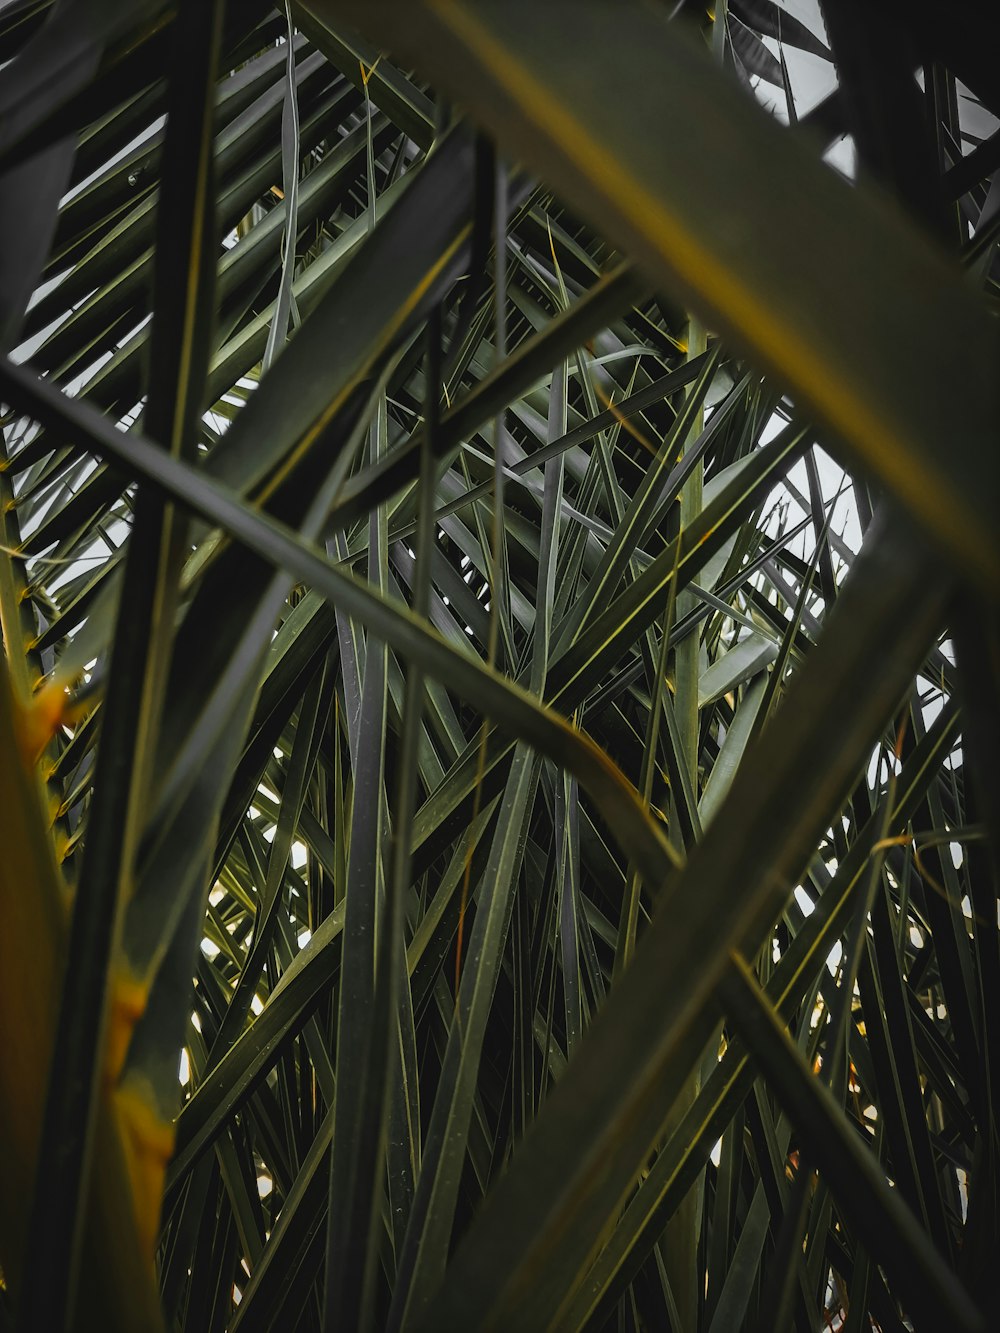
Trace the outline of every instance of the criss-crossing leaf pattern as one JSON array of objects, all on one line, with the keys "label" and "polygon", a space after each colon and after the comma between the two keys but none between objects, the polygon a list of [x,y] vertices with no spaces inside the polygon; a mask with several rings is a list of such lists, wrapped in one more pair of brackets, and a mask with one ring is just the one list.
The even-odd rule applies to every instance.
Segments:
[{"label": "criss-crossing leaf pattern", "polygon": [[997,471],[1000,110],[988,7],[729,0],[713,6],[584,0],[292,1],[12,0],[0,9],[0,626],[0,1327],[203,1330],[832,1330],[985,1329],[1000,1195],[996,1106],[1000,954],[997,897]]}]

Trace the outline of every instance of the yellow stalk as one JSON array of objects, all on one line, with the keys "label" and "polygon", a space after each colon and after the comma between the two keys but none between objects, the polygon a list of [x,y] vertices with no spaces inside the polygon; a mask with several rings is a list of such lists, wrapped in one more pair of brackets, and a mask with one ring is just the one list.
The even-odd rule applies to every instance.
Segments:
[{"label": "yellow stalk", "polygon": [[[43,689],[29,702],[16,699],[6,658],[0,653],[0,918],[0,1192],[0,1268],[15,1300],[23,1262],[26,1229],[42,1126],[68,927],[65,899],[44,791],[35,762],[63,719],[65,692]],[[79,1309],[107,1330],[158,1329],[161,1321],[153,1276],[153,1248],[165,1167],[172,1145],[163,1129],[150,1123],[105,1082],[97,1115],[91,1187],[87,1201]],[[120,1068],[127,1039],[144,1002],[133,987],[115,987],[107,1070]]]}]

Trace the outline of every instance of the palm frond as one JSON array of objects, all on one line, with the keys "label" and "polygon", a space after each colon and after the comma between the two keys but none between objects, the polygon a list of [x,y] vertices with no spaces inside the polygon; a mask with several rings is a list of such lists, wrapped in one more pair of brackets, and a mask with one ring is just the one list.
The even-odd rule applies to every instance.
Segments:
[{"label": "palm frond", "polygon": [[996,860],[998,396],[996,149],[1000,108],[985,54],[999,21],[906,8],[721,0],[709,17],[694,6],[584,0],[251,4],[14,0],[0,9],[0,173],[4,189],[0,282],[0,797],[0,1322],[21,1328],[326,1329],[836,1330],[986,1328],[997,1218],[996,1050],[1000,987]]}]

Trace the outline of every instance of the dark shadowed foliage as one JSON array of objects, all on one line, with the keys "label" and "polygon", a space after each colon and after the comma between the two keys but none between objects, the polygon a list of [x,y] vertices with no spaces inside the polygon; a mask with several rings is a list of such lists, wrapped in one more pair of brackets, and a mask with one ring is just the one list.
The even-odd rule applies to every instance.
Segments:
[{"label": "dark shadowed foliage", "polygon": [[1000,398],[1000,9],[977,0],[715,0],[411,0],[5,0],[0,23],[0,1330],[60,1330],[723,1333],[985,1330],[994,1296],[1000,1190],[998,865]]}]

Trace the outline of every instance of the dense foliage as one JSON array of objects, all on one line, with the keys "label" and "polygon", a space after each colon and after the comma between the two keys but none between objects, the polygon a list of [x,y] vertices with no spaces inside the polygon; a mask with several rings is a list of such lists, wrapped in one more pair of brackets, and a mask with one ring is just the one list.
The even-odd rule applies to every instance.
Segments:
[{"label": "dense foliage", "polygon": [[1000,977],[996,844],[1000,718],[997,246],[1000,235],[1000,11],[977,3],[727,0],[704,6],[627,0],[297,0],[288,11],[260,0],[10,0],[0,7],[0,1041],[0,1329],[343,1330],[973,1330],[985,1328],[998,1228]]}]

